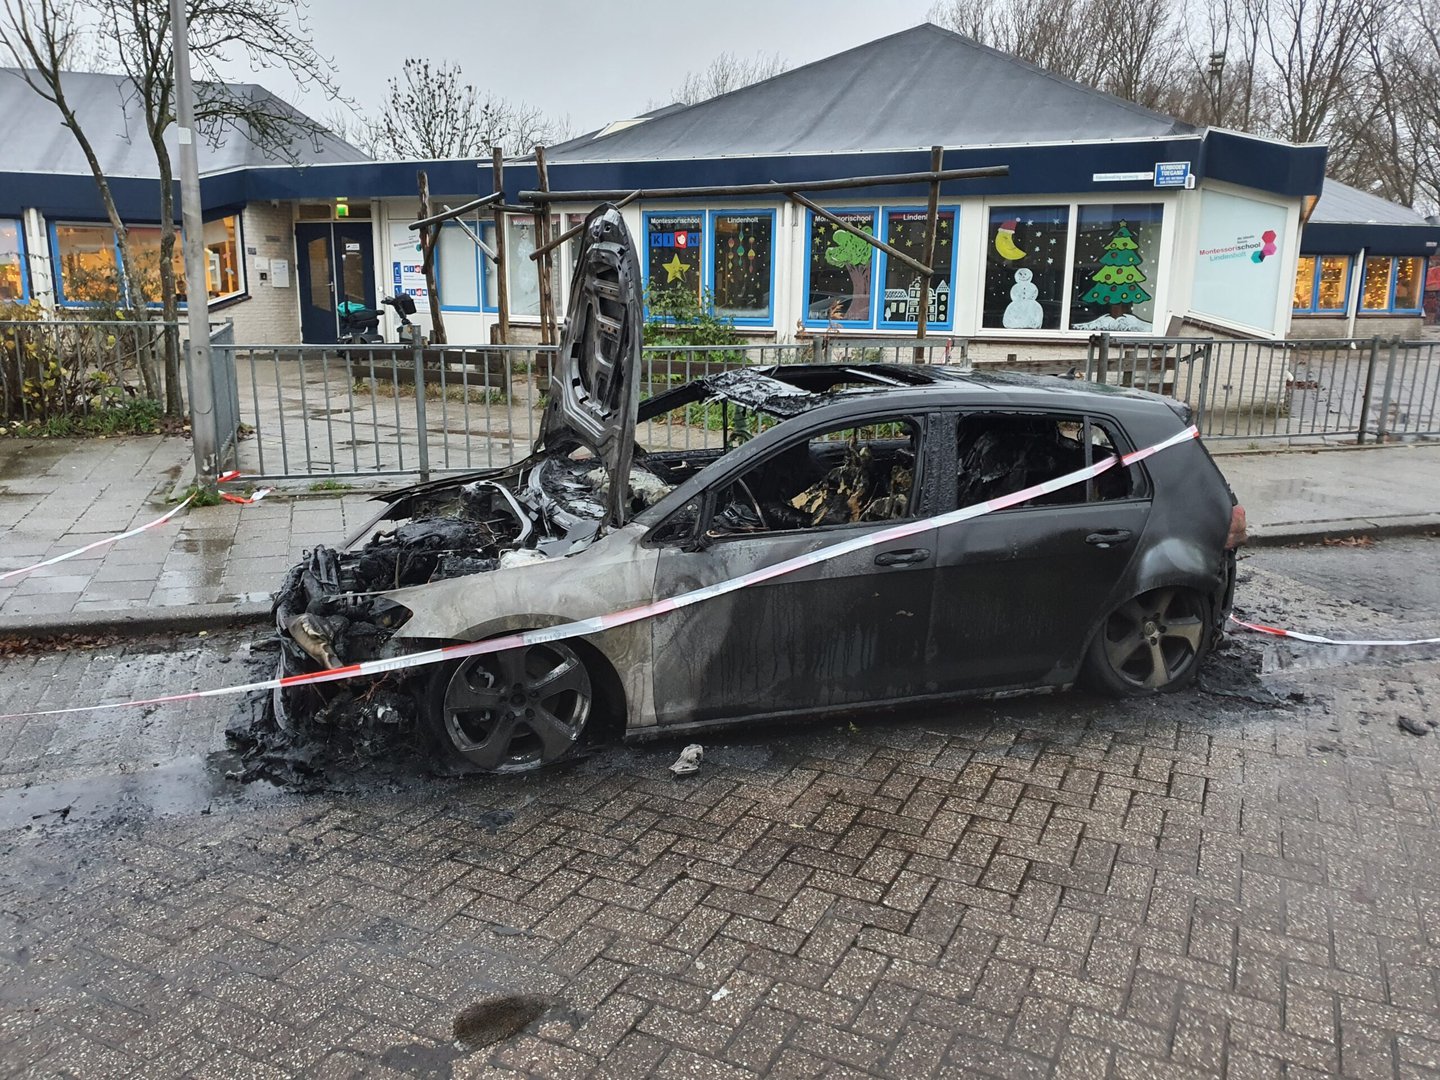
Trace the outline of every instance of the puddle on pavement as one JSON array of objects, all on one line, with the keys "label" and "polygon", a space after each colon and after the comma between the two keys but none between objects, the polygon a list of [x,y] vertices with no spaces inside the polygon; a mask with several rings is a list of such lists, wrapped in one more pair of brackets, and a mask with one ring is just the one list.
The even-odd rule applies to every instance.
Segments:
[{"label": "puddle on pavement", "polygon": [[225,775],[241,767],[238,755],[228,751],[176,759],[155,767],[137,767],[131,772],[99,776],[87,776],[0,791],[0,832],[59,824],[105,821],[127,816],[152,817],[260,808],[293,796],[270,784],[237,785]]},{"label": "puddle on pavement", "polygon": [[574,1031],[583,1019],[578,1012],[560,1001],[535,995],[515,994],[492,997],[466,1007],[454,1019],[452,1026],[452,1041],[448,1046],[416,1042],[389,1047],[380,1057],[380,1065],[412,1075],[439,1077],[453,1077],[455,1063],[464,1056],[495,1046],[542,1022],[563,1022]]}]

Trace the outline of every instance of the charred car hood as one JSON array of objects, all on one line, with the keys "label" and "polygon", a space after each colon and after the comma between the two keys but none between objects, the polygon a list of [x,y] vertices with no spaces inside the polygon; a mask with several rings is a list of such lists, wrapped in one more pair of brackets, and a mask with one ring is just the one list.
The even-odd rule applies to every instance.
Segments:
[{"label": "charred car hood", "polygon": [[627,516],[628,479],[634,450],[643,328],[642,286],[637,251],[619,209],[608,203],[591,212],[584,224],[563,337],[552,365],[548,400],[534,452],[569,452],[583,446],[595,454],[608,476],[606,518],[610,525],[623,526]]}]

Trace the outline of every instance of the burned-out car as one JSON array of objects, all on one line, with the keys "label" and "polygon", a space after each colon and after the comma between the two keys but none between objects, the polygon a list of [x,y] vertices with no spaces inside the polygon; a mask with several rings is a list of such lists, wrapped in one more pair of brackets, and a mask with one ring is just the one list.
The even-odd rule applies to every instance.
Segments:
[{"label": "burned-out car", "polygon": [[[396,490],[374,523],[342,551],[319,547],[288,575],[275,602],[286,675],[605,616],[723,582],[844,540],[996,498],[1174,436],[1190,422],[1185,406],[1149,394],[1066,379],[972,374],[922,365],[796,365],[718,370],[640,402],[641,283],[635,251],[618,210],[603,207],[587,219],[568,319],[534,453],[514,466]],[[1116,695],[1173,690],[1191,681],[1229,612],[1244,514],[1198,439],[1005,510],[873,544],[680,609],[588,634],[355,681],[292,686],[277,694],[278,711],[292,720],[423,725],[446,755],[483,770],[517,770],[562,759],[602,717],[621,722],[628,736],[684,731],[724,721],[781,719],[1009,691],[1066,687],[1080,679]],[[709,449],[638,449],[636,423],[669,418],[751,434]]]}]

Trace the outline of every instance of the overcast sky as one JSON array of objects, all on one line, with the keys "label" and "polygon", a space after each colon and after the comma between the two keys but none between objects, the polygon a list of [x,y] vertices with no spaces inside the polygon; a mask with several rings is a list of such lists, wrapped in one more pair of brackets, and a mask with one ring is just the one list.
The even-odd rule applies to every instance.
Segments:
[{"label": "overcast sky", "polygon": [[[646,0],[536,0],[520,5],[483,0],[425,0],[419,3],[384,0],[308,0],[313,36],[320,50],[333,58],[340,90],[369,112],[379,108],[388,78],[399,73],[406,56],[459,62],[469,82],[514,101],[526,101],[555,116],[568,115],[576,134],[643,111],[651,101],[661,103],[691,70],[703,69],[716,54],[780,53],[794,67],[922,22],[933,0],[732,0],[703,4]],[[254,73],[238,68],[228,73],[232,78],[260,81],[318,118],[325,119],[335,106],[319,95],[298,93],[294,84],[277,71]]]}]

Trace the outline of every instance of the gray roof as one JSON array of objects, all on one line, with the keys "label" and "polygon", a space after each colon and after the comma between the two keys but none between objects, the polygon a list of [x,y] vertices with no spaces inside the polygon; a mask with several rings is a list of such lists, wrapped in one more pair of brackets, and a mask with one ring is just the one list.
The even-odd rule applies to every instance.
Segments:
[{"label": "gray roof", "polygon": [[1326,177],[1320,197],[1309,219],[1312,223],[1343,224],[1369,224],[1431,227],[1423,216],[1408,208]]},{"label": "gray roof", "polygon": [[[157,177],[156,163],[145,132],[142,110],[125,77],[111,74],[66,73],[63,78],[64,93],[109,177]],[[62,125],[58,108],[35,93],[17,68],[0,69],[0,170],[21,173],[87,175],[91,172],[73,134]],[[198,156],[202,175],[242,167],[282,163],[363,162],[371,160],[362,151],[328,133],[298,135],[288,153],[279,157],[257,144],[244,132],[230,129],[212,138],[201,135]],[[303,118],[300,112],[257,84],[228,84],[228,93]],[[177,143],[173,124],[167,137],[173,156]]]},{"label": "gray roof", "polygon": [[611,134],[580,138],[547,152],[551,160],[566,162],[860,152],[931,147],[1159,137],[1191,133],[1195,128],[1143,107],[1050,74],[1019,59],[932,24],[922,24],[686,108],[668,111]]}]

